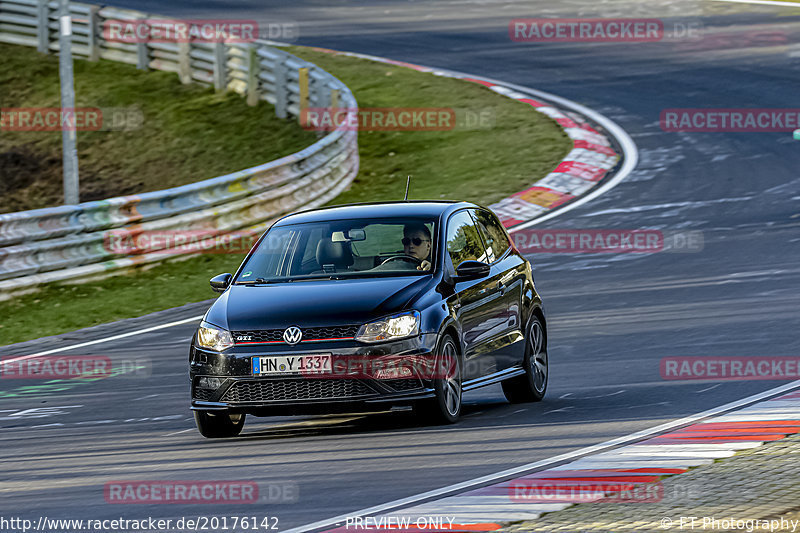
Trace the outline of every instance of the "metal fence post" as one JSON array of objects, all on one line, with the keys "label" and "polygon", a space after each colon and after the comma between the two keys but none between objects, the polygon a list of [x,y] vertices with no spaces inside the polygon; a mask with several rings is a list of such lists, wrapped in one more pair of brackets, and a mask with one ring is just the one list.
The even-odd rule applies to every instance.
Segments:
[{"label": "metal fence post", "polygon": [[[142,39],[142,40],[137,41],[137,69],[144,70],[149,70],[149,55],[146,40]],[[140,21],[144,21],[146,16],[138,16]],[[141,24],[146,24],[143,22],[141,22]]]},{"label": "metal fence post", "polygon": [[329,107],[331,96],[331,89],[329,85],[325,83],[315,83],[316,90],[315,91],[314,105],[317,107]]},{"label": "metal fence post", "polygon": [[71,125],[69,122],[62,132],[63,189],[65,205],[79,204],[79,184],[78,161],[76,142],[77,132],[77,119],[75,115],[75,97],[73,77],[73,63],[71,50],[72,42],[72,23],[68,0],[61,0],[59,16],[59,71],[62,115],[67,116],[71,113]]},{"label": "metal fence post", "polygon": [[89,50],[88,61],[98,61],[100,57],[100,48],[98,36],[99,32],[99,14],[100,6],[96,5],[89,5],[88,22],[88,44]]},{"label": "metal fence post", "polygon": [[276,79],[275,84],[275,100],[275,112],[277,117],[283,119],[287,118],[288,96],[288,72],[285,63],[286,59],[285,57],[276,61],[275,76]]},{"label": "metal fence post", "polygon": [[332,89],[330,92],[330,108],[335,111],[337,107],[338,109],[339,103],[339,97],[340,93],[339,89]]},{"label": "metal fence post", "polygon": [[[311,92],[310,102],[314,108],[322,108],[327,110],[322,112],[331,117],[335,116],[334,112],[330,109],[329,105],[331,98],[331,89],[328,83],[320,82],[318,78],[313,78],[313,89]],[[321,138],[330,133],[321,128],[316,131],[317,138]],[[304,122],[308,122],[308,118],[304,117],[301,120],[301,126],[304,126]]]},{"label": "metal fence post", "polygon": [[227,87],[227,56],[224,40],[219,40],[214,43],[214,61],[213,66],[214,86],[217,91],[224,91]]},{"label": "metal fence post", "polygon": [[304,110],[308,109],[309,99],[309,69],[306,67],[302,67],[298,69],[299,97],[299,113],[298,118],[302,124]]},{"label": "metal fence post", "polygon": [[42,53],[49,53],[49,0],[38,0],[37,7],[37,50]]},{"label": "metal fence post", "polygon": [[257,53],[257,45],[250,43],[247,49],[247,104],[250,106],[257,106],[259,99],[259,80],[260,62]]},{"label": "metal fence post", "polygon": [[178,73],[181,83],[188,84],[192,82],[191,71],[191,62],[190,53],[191,43],[188,41],[180,40],[178,43]]}]

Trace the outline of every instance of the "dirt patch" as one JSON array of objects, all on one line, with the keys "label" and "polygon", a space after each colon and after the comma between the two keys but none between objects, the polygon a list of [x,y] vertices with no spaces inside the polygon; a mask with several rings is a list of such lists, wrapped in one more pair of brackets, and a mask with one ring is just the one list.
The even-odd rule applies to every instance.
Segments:
[{"label": "dirt patch", "polygon": [[[274,160],[307,147],[316,141],[315,133],[299,128],[295,121],[276,119],[274,108],[264,101],[255,107],[248,106],[244,98],[233,92],[221,93],[199,85],[183,85],[174,73],[137,70],[134,66],[102,60],[94,62],[74,59],[76,106],[136,110],[141,119],[133,129],[82,131],[78,135],[78,148],[81,203],[179,186],[226,174]],[[61,132],[12,131],[0,130],[0,213],[56,206],[63,204],[61,150]],[[59,100],[58,57],[39,54],[36,49],[0,43],[0,56],[3,60],[0,70],[0,108],[57,108]]]},{"label": "dirt patch", "polygon": [[[0,152],[0,213],[42,208],[61,205],[63,201],[62,160],[54,156],[43,154],[34,149],[24,146],[17,146]],[[93,168],[90,164],[79,167],[80,195],[81,202],[100,200],[122,195],[135,194],[142,191],[142,181],[121,177],[118,169],[113,165],[108,165],[103,168]]]},{"label": "dirt patch", "polygon": [[62,163],[60,159],[50,155],[41,154],[25,147],[18,146],[7,150],[0,152],[0,212],[11,212],[19,210],[58,205],[58,199],[62,194],[61,188],[54,190],[54,186],[61,184]]}]

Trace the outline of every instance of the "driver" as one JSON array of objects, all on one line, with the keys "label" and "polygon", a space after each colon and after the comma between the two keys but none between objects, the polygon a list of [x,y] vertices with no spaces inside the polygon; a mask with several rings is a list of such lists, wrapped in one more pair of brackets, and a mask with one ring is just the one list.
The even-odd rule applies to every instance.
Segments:
[{"label": "driver", "polygon": [[404,226],[403,237],[402,242],[405,254],[419,259],[422,262],[417,266],[417,270],[428,270],[431,266],[430,258],[431,246],[431,234],[427,227],[421,223],[409,223]]}]

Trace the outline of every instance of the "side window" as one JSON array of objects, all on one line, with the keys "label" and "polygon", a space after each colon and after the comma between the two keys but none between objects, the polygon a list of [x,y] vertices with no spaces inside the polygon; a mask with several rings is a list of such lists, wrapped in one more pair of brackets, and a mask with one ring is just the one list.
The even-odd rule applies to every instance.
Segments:
[{"label": "side window", "polygon": [[496,218],[490,213],[483,210],[472,210],[473,213],[476,218],[477,224],[481,232],[486,243],[487,251],[491,262],[501,257],[511,246],[509,239],[505,230]]},{"label": "side window", "polygon": [[[244,281],[261,276],[278,276],[283,274],[288,259],[287,254],[293,249],[292,242],[296,247],[296,241],[299,236],[296,231],[282,228],[277,228],[270,232],[260,243],[248,262],[245,271],[241,276]],[[245,275],[246,272],[251,272],[250,276]]]},{"label": "side window", "polygon": [[455,268],[464,261],[469,260],[487,261],[486,253],[477,229],[472,218],[467,211],[460,211],[451,217],[448,222],[446,247]]}]

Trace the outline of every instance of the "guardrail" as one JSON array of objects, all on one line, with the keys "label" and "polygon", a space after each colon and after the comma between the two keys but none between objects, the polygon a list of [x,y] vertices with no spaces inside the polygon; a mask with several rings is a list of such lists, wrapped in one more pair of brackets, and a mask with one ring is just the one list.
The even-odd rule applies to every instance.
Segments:
[{"label": "guardrail", "polygon": [[[9,293],[48,282],[86,277],[133,265],[176,257],[174,252],[126,256],[112,253],[103,242],[107,231],[204,230],[210,235],[238,231],[260,232],[276,218],[292,211],[316,207],[332,199],[352,181],[358,170],[357,133],[343,127],[324,136],[308,148],[278,160],[227,175],[169,189],[79,204],[4,214],[0,214],[0,300]],[[298,117],[305,106],[357,108],[355,98],[344,84],[320,68],[260,40],[239,44],[228,39],[215,42],[117,42],[105,39],[102,30],[106,21],[174,20],[135,11],[72,2],[71,9],[73,55],[94,61],[104,59],[132,64],[139,68],[176,72],[183,83],[211,84],[218,90],[231,90],[246,96],[249,106],[265,100],[274,106],[277,118]],[[58,52],[59,2],[39,0],[0,0],[0,42],[36,47],[42,53]]]}]

